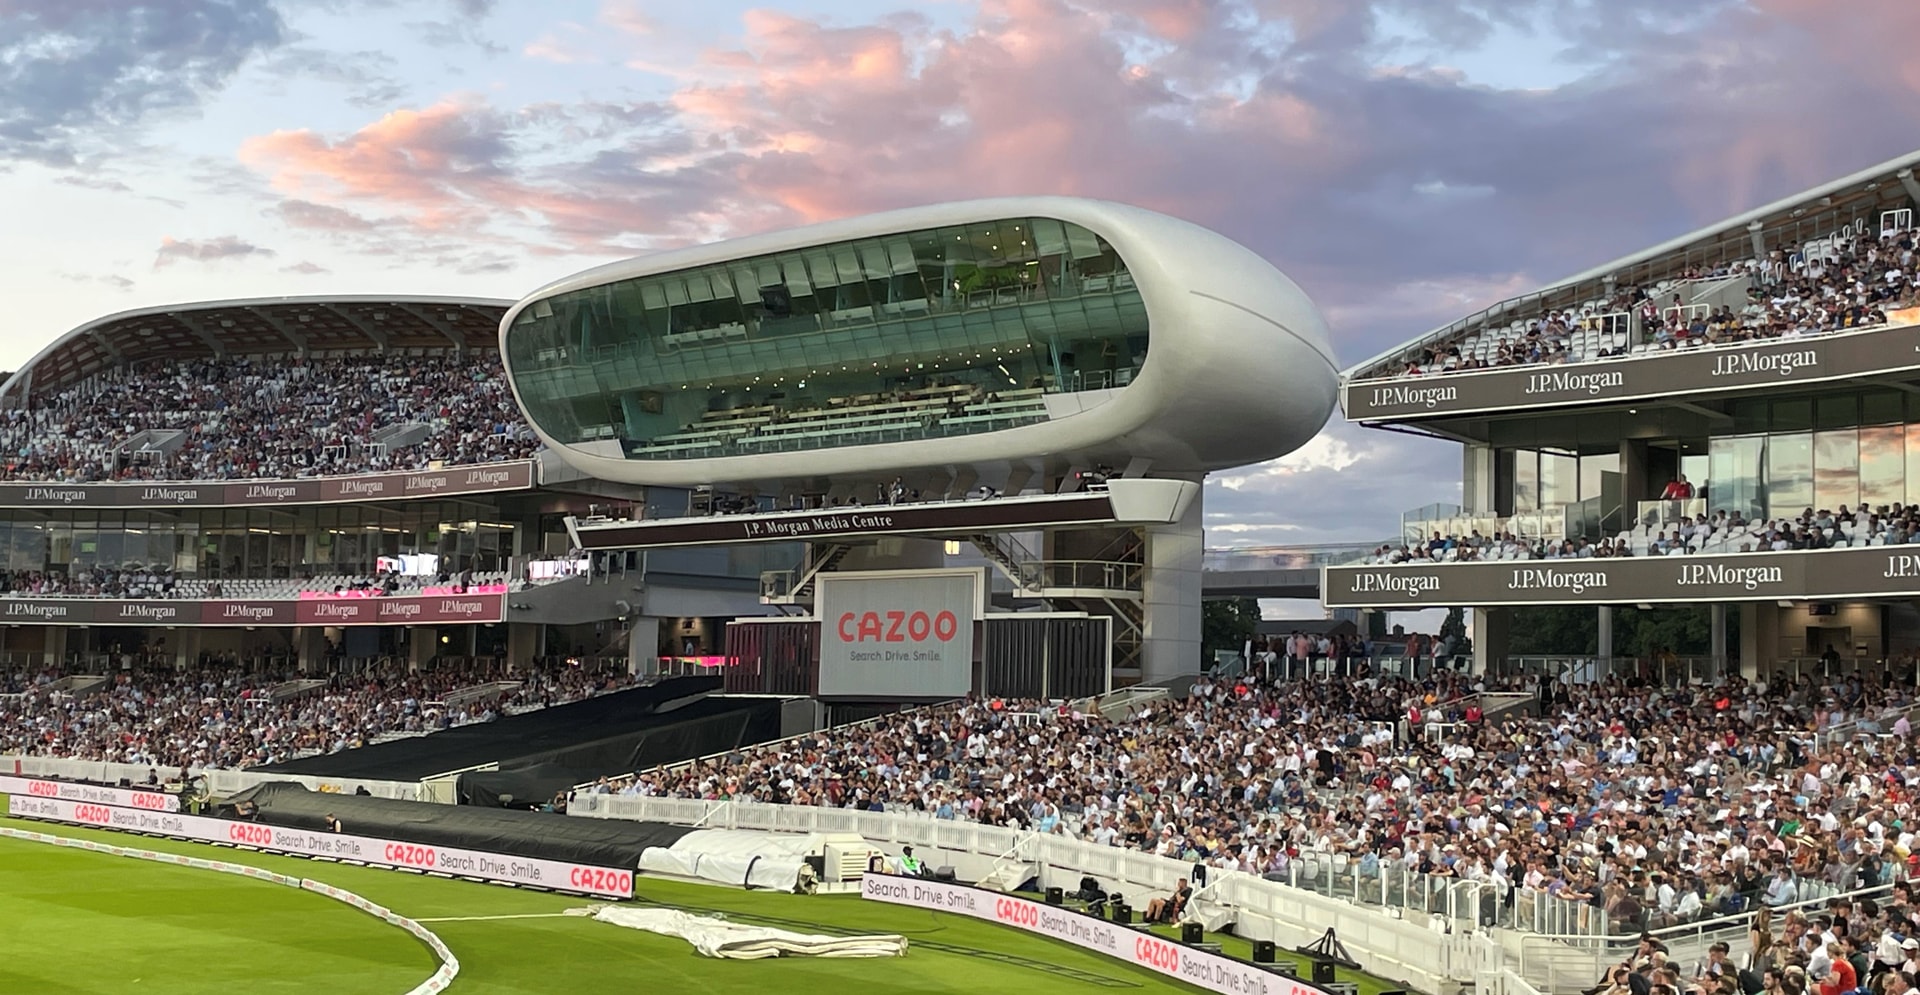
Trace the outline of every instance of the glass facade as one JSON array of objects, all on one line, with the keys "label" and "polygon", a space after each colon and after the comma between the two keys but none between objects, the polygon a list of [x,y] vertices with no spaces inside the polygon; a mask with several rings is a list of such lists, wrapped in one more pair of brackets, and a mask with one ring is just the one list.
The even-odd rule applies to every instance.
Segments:
[{"label": "glass facade", "polygon": [[395,506],[356,505],[285,508],[215,509],[174,512],[130,511],[75,512],[55,518],[20,510],[0,510],[0,567],[12,571],[69,571],[86,568],[131,569],[170,569],[183,576],[199,578],[292,578],[315,574],[371,572],[378,557],[420,553],[439,554],[444,569],[509,570],[515,550],[515,526],[478,517],[475,505],[427,501]]},{"label": "glass facade", "polygon": [[1741,434],[1710,438],[1711,472],[1705,496],[1711,511],[1737,511],[1750,519],[1797,515],[1809,509],[1834,510],[1866,504],[1873,507],[1920,502],[1920,400],[1887,390],[1798,399],[1742,402],[1733,426]]},{"label": "glass facade", "polygon": [[532,421],[562,444],[618,442],[620,452],[632,459],[700,458],[946,437],[1000,430],[1046,420],[1045,394],[1125,386],[1145,361],[1148,339],[1146,313],[1132,275],[1109,243],[1084,227],[1046,218],[1020,218],[880,236],[621,281],[543,299],[522,310],[505,338],[508,363]]}]

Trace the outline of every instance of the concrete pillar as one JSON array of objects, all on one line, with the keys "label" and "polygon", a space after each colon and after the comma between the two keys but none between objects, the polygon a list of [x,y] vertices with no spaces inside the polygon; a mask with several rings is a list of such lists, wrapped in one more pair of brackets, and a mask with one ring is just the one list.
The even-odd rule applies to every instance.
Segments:
[{"label": "concrete pillar", "polygon": [[660,619],[656,617],[637,617],[628,620],[628,656],[629,674],[636,675],[650,673],[657,664],[660,633]]},{"label": "concrete pillar", "polygon": [[45,640],[45,656],[49,664],[59,664],[65,661],[68,651],[68,638],[70,630],[67,626],[53,626],[47,628]]},{"label": "concrete pillar", "polygon": [[310,675],[325,671],[327,646],[324,629],[317,627],[301,627],[294,630],[294,639],[300,670],[304,674]]},{"label": "concrete pillar", "polygon": [[1619,447],[1621,490],[1621,497],[1624,515],[1628,523],[1638,523],[1638,503],[1655,495],[1648,477],[1648,445],[1644,440],[1628,439],[1621,442]]},{"label": "concrete pillar", "polygon": [[428,627],[411,627],[407,630],[409,654],[409,671],[417,671],[439,653],[438,630]]},{"label": "concrete pillar", "polygon": [[1597,641],[1597,656],[1602,662],[1602,668],[1611,668],[1611,660],[1614,655],[1613,624],[1613,610],[1611,605],[1598,606]]},{"label": "concrete pillar", "polygon": [[1204,496],[1197,493],[1179,522],[1147,527],[1144,531],[1142,682],[1149,684],[1200,671],[1201,658],[1202,617],[1201,598],[1204,543]]},{"label": "concrete pillar", "polygon": [[1463,468],[1462,507],[1467,514],[1492,514],[1496,512],[1497,490],[1495,463],[1495,450],[1490,446],[1469,443],[1463,446],[1462,458]]},{"label": "concrete pillar", "polygon": [[203,630],[197,627],[181,627],[168,630],[167,638],[176,669],[189,669],[196,665],[201,651]]},{"label": "concrete pillar", "polygon": [[1771,674],[1779,650],[1779,617],[1782,610],[1772,603],[1747,603],[1741,605],[1740,660],[1742,677],[1750,681],[1765,679]]},{"label": "concrete pillar", "polygon": [[507,643],[507,664],[510,670],[519,670],[529,667],[536,658],[540,656],[544,634],[544,626],[532,623],[510,622],[508,626]]},{"label": "concrete pillar", "polygon": [[1710,606],[1710,655],[1718,667],[1725,668],[1729,654],[1727,642],[1728,605],[1724,603],[1715,603]]},{"label": "concrete pillar", "polygon": [[1474,651],[1474,674],[1484,675],[1498,672],[1501,664],[1508,655],[1511,609],[1501,608],[1473,608],[1471,620],[1471,634]]}]

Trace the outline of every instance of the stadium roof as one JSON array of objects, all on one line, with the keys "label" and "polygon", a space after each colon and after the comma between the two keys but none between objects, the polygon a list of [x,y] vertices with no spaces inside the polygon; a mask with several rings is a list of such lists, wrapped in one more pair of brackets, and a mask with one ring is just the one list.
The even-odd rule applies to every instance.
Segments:
[{"label": "stadium roof", "polygon": [[1576,306],[1589,296],[1589,290],[1611,276],[1624,285],[1653,283],[1692,265],[1754,256],[1754,236],[1763,237],[1767,249],[1795,249],[1802,243],[1834,234],[1843,224],[1878,210],[1911,209],[1920,199],[1920,182],[1913,174],[1920,162],[1920,151],[1915,151],[1549,284],[1544,289],[1506,301],[1446,325],[1348,368],[1344,376],[1356,379],[1399,371],[1396,367],[1380,368],[1434,342],[1447,340],[1479,324],[1549,309]]},{"label": "stadium roof", "polygon": [[0,398],[20,398],[37,388],[57,387],[121,365],[159,358],[170,359],[392,351],[406,349],[497,348],[499,322],[512,301],[465,297],[319,296],[264,298],[187,303],[130,310],[96,319],[73,329],[45,347],[0,386]]}]

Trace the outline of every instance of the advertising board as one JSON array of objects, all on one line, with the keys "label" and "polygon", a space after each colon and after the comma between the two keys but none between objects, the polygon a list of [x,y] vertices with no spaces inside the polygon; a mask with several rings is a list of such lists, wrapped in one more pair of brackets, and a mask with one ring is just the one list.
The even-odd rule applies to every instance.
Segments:
[{"label": "advertising board", "polygon": [[77,825],[98,827],[208,843],[238,845],[266,851],[362,863],[374,866],[426,872],[612,898],[632,898],[634,870],[602,867],[344,834],[332,834],[256,823],[34,796],[9,795],[7,812],[14,816]]},{"label": "advertising board", "polygon": [[179,797],[164,792],[94,785],[45,779],[0,775],[0,794],[64,800],[164,812],[178,812],[180,808]]},{"label": "advertising board", "polygon": [[412,499],[531,489],[536,483],[533,462],[525,461],[416,471],[335,477],[245,481],[181,481],[123,483],[0,483],[0,508],[64,508],[242,507]]},{"label": "advertising board", "polygon": [[1343,409],[1349,419],[1362,422],[1419,420],[1495,410],[1539,408],[1721,392],[1758,387],[1791,386],[1920,368],[1920,325],[1906,324],[1816,338],[1780,339],[1742,345],[1651,353],[1640,357],[1567,365],[1538,365],[1432,376],[1350,381],[1343,388]]},{"label": "advertising board", "polygon": [[47,624],[157,626],[314,626],[397,625],[500,622],[504,617],[504,593],[469,593],[355,598],[324,598],[277,601],[200,600],[121,600],[101,598],[0,598],[0,622],[12,624]]},{"label": "advertising board", "polygon": [[819,695],[964,696],[971,690],[975,622],[981,612],[986,580],[981,569],[923,571],[822,573],[817,578],[819,616],[821,620]]},{"label": "advertising board", "polygon": [[1326,567],[1322,574],[1323,603],[1332,608],[1395,608],[1411,606],[1481,606],[1592,603],[1661,603],[1814,600],[1893,596],[1910,597],[1920,593],[1920,547],[1914,545],[1794,552],[1751,552],[1734,554]]},{"label": "advertising board", "polygon": [[1001,893],[948,882],[870,873],[862,878],[862,896],[865,900],[972,917],[1059,940],[1090,951],[1118,959],[1223,995],[1327,995],[1323,989],[1225,956],[1204,951],[1068,909]]},{"label": "advertising board", "polygon": [[579,528],[577,541],[585,551],[751,542],[779,542],[936,531],[992,531],[1114,521],[1114,508],[1107,493],[1085,493],[1067,496],[1025,497],[741,515],[667,518]]}]

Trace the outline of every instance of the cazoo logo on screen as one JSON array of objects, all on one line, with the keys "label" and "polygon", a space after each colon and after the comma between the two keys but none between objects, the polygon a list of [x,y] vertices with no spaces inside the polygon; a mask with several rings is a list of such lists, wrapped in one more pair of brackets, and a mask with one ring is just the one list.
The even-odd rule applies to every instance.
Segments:
[{"label": "cazoo logo on screen", "polygon": [[923,642],[931,638],[940,642],[951,642],[958,634],[960,626],[958,617],[951,610],[930,614],[924,611],[891,610],[882,612],[868,611],[859,613],[847,612],[841,614],[837,623],[838,634],[843,642]]}]

